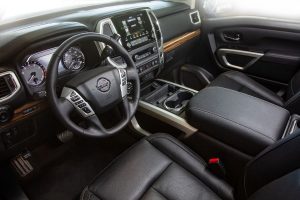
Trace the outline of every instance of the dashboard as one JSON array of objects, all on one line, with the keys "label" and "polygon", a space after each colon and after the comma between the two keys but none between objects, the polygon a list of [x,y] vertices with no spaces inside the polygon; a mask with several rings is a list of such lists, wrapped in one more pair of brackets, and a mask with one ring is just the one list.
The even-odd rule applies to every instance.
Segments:
[{"label": "dashboard", "polygon": [[[182,3],[159,1],[143,1],[141,2],[128,3],[74,10],[46,16],[45,19],[39,17],[23,22],[19,22],[17,26],[8,24],[0,27],[0,129],[0,159],[1,157],[1,149],[14,149],[15,144],[19,144],[29,138],[42,133],[51,132],[53,123],[48,113],[41,112],[47,110],[47,101],[46,84],[47,72],[52,55],[62,42],[77,34],[87,32],[95,32],[113,37],[126,49],[136,65],[141,84],[154,80],[160,73],[169,57],[166,53],[166,47],[169,52],[170,46],[178,47],[176,37],[199,29],[200,24],[191,21],[191,14],[197,11]],[[114,53],[103,62],[101,56],[106,45],[98,42],[85,42],[74,45],[64,53],[59,64],[57,86],[58,94],[66,82],[79,73],[108,64],[118,67],[127,67],[123,58]],[[165,43],[174,38],[174,43]],[[11,140],[11,135],[15,135]]]}]

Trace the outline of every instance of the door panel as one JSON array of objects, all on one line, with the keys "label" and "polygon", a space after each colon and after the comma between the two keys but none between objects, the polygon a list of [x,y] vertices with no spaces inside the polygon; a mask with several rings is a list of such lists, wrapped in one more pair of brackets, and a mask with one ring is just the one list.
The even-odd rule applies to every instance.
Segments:
[{"label": "door panel", "polygon": [[267,80],[284,84],[288,84],[288,83],[296,72],[300,69],[300,34],[298,26],[293,26],[287,22],[280,28],[278,24],[282,24],[282,21],[278,21],[277,25],[275,20],[261,19],[257,19],[257,23],[252,18],[250,24],[248,19],[244,19],[244,24],[242,23],[242,19],[216,19],[212,20],[203,20],[202,28],[204,34],[207,34],[211,52],[215,61],[220,68],[241,71],[249,75]]}]

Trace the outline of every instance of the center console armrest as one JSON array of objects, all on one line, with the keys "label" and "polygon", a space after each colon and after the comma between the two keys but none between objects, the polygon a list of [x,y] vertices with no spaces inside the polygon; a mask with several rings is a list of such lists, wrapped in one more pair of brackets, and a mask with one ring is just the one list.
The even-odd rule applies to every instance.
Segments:
[{"label": "center console armrest", "polygon": [[255,155],[274,142],[282,138],[288,121],[290,117],[290,113],[283,108],[260,99],[239,92],[224,88],[218,87],[207,87],[194,96],[190,101],[186,113],[188,122],[201,131],[249,155]]}]

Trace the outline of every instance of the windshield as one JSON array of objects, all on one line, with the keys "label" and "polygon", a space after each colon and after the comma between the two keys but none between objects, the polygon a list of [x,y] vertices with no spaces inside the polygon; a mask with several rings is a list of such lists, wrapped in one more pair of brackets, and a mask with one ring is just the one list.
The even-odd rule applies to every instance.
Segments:
[{"label": "windshield", "polygon": [[118,2],[127,1],[132,1],[130,0],[23,0],[25,1],[19,0],[2,0],[0,6],[0,24],[8,23],[9,22],[27,18],[41,15],[53,12],[76,8],[88,6],[103,4]]}]

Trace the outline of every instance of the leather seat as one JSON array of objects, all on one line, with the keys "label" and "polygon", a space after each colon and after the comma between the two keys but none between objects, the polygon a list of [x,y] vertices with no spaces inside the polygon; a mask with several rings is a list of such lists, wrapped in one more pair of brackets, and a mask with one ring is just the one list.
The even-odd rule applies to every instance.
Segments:
[{"label": "leather seat", "polygon": [[[125,200],[148,199],[167,200],[165,199],[184,200],[195,200],[234,199],[234,189],[224,181],[216,177],[211,173],[207,169],[206,163],[198,156],[185,146],[172,137],[165,134],[156,134],[140,141],[118,157],[92,181],[92,183],[85,188],[81,196],[81,200],[115,200],[120,199]],[[298,133],[292,136],[283,140],[267,149],[247,165],[241,188],[244,193],[246,198],[253,200],[272,199],[277,200],[285,198],[284,200],[297,199],[300,194],[299,186],[300,168],[300,161],[297,156],[300,152],[300,137]],[[243,195],[235,199],[244,199]]]},{"label": "leather seat", "polygon": [[228,71],[218,76],[215,80],[211,82],[209,86],[215,86],[222,87],[233,90],[241,92],[267,101],[285,108],[293,114],[300,114],[300,71],[297,72],[291,80],[288,86],[286,94],[284,99],[276,94],[272,91],[260,84],[255,81],[246,75],[240,72],[234,71]]},{"label": "leather seat", "polygon": [[240,72],[234,71],[231,71],[220,74],[215,80],[211,82],[209,86],[215,86],[222,87],[230,89],[244,93],[270,102],[283,107],[284,105],[284,100],[279,96],[272,91],[263,86],[244,74]]}]

